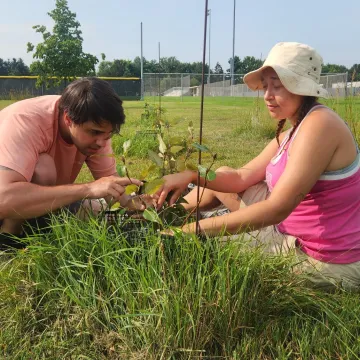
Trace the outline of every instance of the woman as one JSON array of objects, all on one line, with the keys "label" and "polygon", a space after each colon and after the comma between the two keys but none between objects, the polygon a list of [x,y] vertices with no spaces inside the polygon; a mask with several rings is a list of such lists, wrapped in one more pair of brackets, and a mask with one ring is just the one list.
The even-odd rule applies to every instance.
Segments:
[{"label": "woman", "polygon": [[[319,84],[322,58],[314,49],[304,44],[290,42],[275,44],[262,67],[245,75],[244,82],[253,90],[263,89],[265,103],[272,118],[278,121],[276,139],[272,140],[258,156],[243,167],[237,170],[226,167],[218,168],[216,180],[207,183],[200,205],[201,209],[207,209],[222,203],[230,210],[230,214],[199,220],[200,232],[208,235],[244,233],[243,239],[255,240],[250,243],[262,243],[266,251],[277,253],[293,249],[303,262],[303,267],[313,272],[313,281],[323,286],[339,281],[352,287],[360,285],[360,158],[358,146],[345,122],[333,111],[317,102],[317,97],[327,97],[327,91]],[[169,191],[174,191],[171,202],[184,190],[189,182],[196,182],[197,176],[195,172],[186,171],[179,174],[166,176],[164,185],[160,192],[159,205],[163,202]],[[189,202],[184,206],[189,209],[196,207],[196,194],[193,190],[185,199]],[[195,233],[195,222],[182,227],[184,232]],[[289,131],[281,132],[287,120],[293,126]]]}]

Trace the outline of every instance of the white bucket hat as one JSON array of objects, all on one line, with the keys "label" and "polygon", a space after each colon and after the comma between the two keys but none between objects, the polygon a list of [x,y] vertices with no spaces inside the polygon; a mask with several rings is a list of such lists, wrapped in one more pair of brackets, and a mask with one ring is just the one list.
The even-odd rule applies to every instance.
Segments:
[{"label": "white bucket hat", "polygon": [[327,98],[329,93],[319,84],[320,80],[321,68],[323,61],[322,57],[311,47],[305,44],[294,42],[280,42],[273,47],[270,52],[262,67],[254,71],[250,72],[244,76],[244,81],[250,89],[255,90],[263,89],[261,78],[261,74],[264,69],[270,67],[274,69],[284,87],[290,92],[294,94],[306,96],[322,97]]}]

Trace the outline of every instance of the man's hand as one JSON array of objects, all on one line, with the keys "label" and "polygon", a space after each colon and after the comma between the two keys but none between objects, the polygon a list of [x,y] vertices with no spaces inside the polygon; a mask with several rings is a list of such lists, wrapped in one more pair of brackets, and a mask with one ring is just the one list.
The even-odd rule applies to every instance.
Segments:
[{"label": "man's hand", "polygon": [[87,198],[91,199],[106,198],[112,198],[112,202],[120,202],[121,198],[125,191],[125,188],[127,185],[134,184],[138,186],[142,186],[142,182],[136,179],[131,178],[131,179],[114,176],[107,176],[109,177],[104,177],[97,180],[88,184],[88,191]]}]

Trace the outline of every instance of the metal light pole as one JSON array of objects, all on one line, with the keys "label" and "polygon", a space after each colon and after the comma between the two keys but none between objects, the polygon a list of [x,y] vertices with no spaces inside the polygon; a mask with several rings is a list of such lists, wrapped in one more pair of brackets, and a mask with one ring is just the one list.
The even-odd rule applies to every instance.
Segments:
[{"label": "metal light pole", "polygon": [[211,75],[210,68],[210,64],[211,48],[210,50],[211,42],[211,9],[208,9],[207,14],[209,17],[209,64],[208,79],[207,83],[210,84]]},{"label": "metal light pole", "polygon": [[231,76],[231,85],[234,85],[234,62],[235,44],[235,14],[236,4],[236,0],[234,0],[233,18],[233,43],[232,56],[231,71],[232,75]]}]

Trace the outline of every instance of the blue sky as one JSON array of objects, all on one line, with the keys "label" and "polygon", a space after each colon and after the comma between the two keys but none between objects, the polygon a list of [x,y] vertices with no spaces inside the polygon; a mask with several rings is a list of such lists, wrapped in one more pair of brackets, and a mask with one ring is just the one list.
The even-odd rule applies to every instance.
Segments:
[{"label": "blue sky", "polygon": [[[100,57],[100,53],[106,53],[107,60],[120,59],[132,59],[140,54],[140,22],[143,22],[144,34],[144,56],[149,60],[158,58],[158,42],[161,42],[161,56],[175,56],[182,62],[202,61],[202,48],[205,0],[68,0],[69,8],[77,14],[77,18],[81,25],[84,41],[83,46],[85,51]],[[299,1],[285,0],[268,1],[264,0],[246,1],[236,0],[236,21],[235,54],[241,57],[248,55],[264,58],[274,44],[280,41],[296,41],[306,43],[316,48],[326,62],[341,64],[349,67],[356,63],[360,63],[359,41],[360,37],[360,0],[347,0],[343,2],[306,0]],[[35,45],[43,39],[31,28],[34,24],[46,25],[51,31],[53,23],[47,13],[55,7],[55,0],[12,0],[2,2],[2,19],[0,25],[0,58],[22,57],[28,66],[32,61],[32,55],[26,52],[26,45],[29,40]],[[218,60],[225,70],[229,67],[228,61],[232,54],[233,0],[208,0],[211,11],[211,68]]]}]

